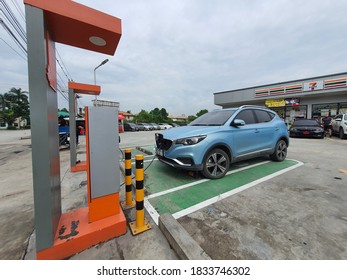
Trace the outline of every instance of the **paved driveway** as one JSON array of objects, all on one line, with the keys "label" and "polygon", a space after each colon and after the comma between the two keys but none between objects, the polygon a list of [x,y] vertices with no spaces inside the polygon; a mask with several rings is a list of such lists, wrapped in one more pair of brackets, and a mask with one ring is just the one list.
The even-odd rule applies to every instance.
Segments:
[{"label": "paved driveway", "polygon": [[[317,139],[291,138],[287,158],[299,161],[304,164],[290,171],[260,183],[255,186],[206,206],[180,218],[178,220],[212,259],[314,259],[347,259],[347,140],[333,138]],[[184,180],[185,174],[165,166],[162,170],[175,173],[178,181]],[[162,187],[147,181],[147,194],[151,195],[152,189]],[[147,134],[149,138],[140,140],[145,144],[150,144],[151,135]],[[179,207],[182,201],[173,206],[175,202],[170,198],[170,207]],[[231,183],[233,175],[224,183],[227,188]],[[134,134],[130,134],[132,144],[133,137],[144,137]],[[148,181],[152,170],[148,169]],[[154,206],[159,210],[162,205]],[[124,137],[123,145],[128,140]]]},{"label": "paved driveway", "polygon": [[[212,259],[347,259],[347,142],[334,137],[330,139],[291,139],[288,158],[304,162],[302,166],[285,173],[195,211],[178,219],[183,226]],[[1,240],[0,259],[21,259],[25,252],[30,234],[33,230],[33,216],[30,139],[22,139],[17,135],[7,136],[0,130],[0,222],[1,226],[0,231]],[[125,248],[130,246],[134,249],[134,239],[130,236],[122,237],[91,249],[85,254],[80,254],[78,259],[92,259],[118,258],[133,259],[138,258],[149,259],[149,249],[137,250],[135,255],[129,250],[111,254],[120,243]],[[154,144],[154,132],[121,133],[121,148]],[[168,246],[160,246],[160,254],[156,251],[157,258],[174,258]],[[155,231],[149,231],[140,235],[142,247],[144,240],[154,242]],[[70,192],[64,203],[64,207],[73,206],[74,201],[70,202],[71,192],[79,191],[83,189],[69,187]],[[69,151],[62,151],[60,159],[66,163],[69,159]],[[66,170],[61,170],[62,181],[67,179]],[[155,243],[165,244],[163,239]]]},{"label": "paved driveway", "polygon": [[347,141],[334,138],[321,140],[307,139],[291,139],[288,157],[303,162],[302,166],[237,194],[227,198],[179,219],[179,221],[212,259],[315,259],[347,259]]}]

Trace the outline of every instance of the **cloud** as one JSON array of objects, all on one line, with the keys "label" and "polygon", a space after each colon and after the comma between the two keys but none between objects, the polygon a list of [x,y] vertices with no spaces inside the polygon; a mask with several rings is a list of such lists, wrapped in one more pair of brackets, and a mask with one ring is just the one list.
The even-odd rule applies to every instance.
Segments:
[{"label": "cloud", "polygon": [[[78,2],[122,19],[122,38],[114,56],[108,56],[57,44],[57,48],[67,69],[76,82],[94,83],[94,68],[106,58],[110,59],[108,63],[97,69],[96,73],[97,83],[102,86],[102,92],[99,98],[120,102],[121,110],[131,110],[134,114],[143,109],[149,111],[155,108],[166,108],[171,115],[194,115],[202,109],[212,110],[217,107],[213,104],[213,92],[222,91],[346,71],[346,51],[347,39],[344,35],[347,24],[346,10],[347,2],[335,0],[325,2],[289,0],[237,1],[220,0],[214,1],[183,0],[167,1],[159,0],[133,1],[107,0],[101,1],[81,0]],[[0,69],[0,76],[11,82],[21,84],[26,83],[26,67],[20,57],[0,41],[2,65]],[[83,105],[90,105],[91,97],[85,96],[78,101]],[[1,89],[6,89],[7,84],[3,87],[4,79],[0,83]],[[66,103],[59,94],[60,104]]]}]

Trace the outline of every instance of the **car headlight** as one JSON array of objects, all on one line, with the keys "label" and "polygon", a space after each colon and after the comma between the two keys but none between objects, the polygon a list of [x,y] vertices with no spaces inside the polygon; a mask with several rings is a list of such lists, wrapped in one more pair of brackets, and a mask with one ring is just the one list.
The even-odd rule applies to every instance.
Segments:
[{"label": "car headlight", "polygon": [[174,141],[175,144],[192,145],[194,145],[200,142],[207,137],[205,136],[207,135],[203,135],[201,136],[197,136],[184,138],[178,139]]}]

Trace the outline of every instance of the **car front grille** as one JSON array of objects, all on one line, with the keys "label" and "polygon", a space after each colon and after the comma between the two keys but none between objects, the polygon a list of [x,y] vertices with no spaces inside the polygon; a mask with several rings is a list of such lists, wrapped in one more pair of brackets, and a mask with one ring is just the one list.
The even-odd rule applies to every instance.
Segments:
[{"label": "car front grille", "polygon": [[162,134],[158,133],[157,133],[155,137],[156,143],[157,148],[164,150],[169,150],[172,145],[172,141],[167,139],[164,139]]},{"label": "car front grille", "polygon": [[296,130],[302,132],[305,131],[314,131],[318,128],[310,128],[307,127],[303,128],[299,128]]}]

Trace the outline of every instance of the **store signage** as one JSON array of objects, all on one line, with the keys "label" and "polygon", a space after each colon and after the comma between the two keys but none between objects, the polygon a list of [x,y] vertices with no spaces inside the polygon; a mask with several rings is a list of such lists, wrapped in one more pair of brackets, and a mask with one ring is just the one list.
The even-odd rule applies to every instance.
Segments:
[{"label": "store signage", "polygon": [[265,103],[266,106],[269,107],[273,108],[274,107],[282,107],[286,106],[286,103],[284,99],[275,100],[269,99],[271,100],[266,100]]},{"label": "store signage", "polygon": [[257,97],[261,97],[272,96],[288,94],[297,93],[301,93],[303,90],[303,85],[301,84],[295,84],[293,85],[289,85],[281,87],[268,88],[264,89],[259,89],[255,90],[255,96]]},{"label": "store signage", "polygon": [[265,105],[268,107],[272,108],[277,107],[294,106],[298,106],[300,105],[300,101],[299,98],[290,98],[286,99],[269,99],[265,101]]},{"label": "store signage", "polygon": [[325,80],[324,83],[324,89],[332,89],[336,88],[345,87],[347,86],[347,78],[339,78],[341,79]]},{"label": "store signage", "polygon": [[315,81],[304,83],[304,91],[309,91],[322,90],[323,88],[323,84],[324,84],[322,80],[320,81]]},{"label": "store signage", "polygon": [[286,106],[300,106],[300,99],[298,98],[288,98],[290,99],[285,99]]},{"label": "store signage", "polygon": [[305,92],[311,91],[326,90],[347,87],[347,77],[335,79],[327,80],[321,80],[308,82],[301,84],[296,84],[266,88],[255,89],[255,97],[257,98],[262,97],[266,97],[282,95],[286,95],[294,93],[298,94]]}]

